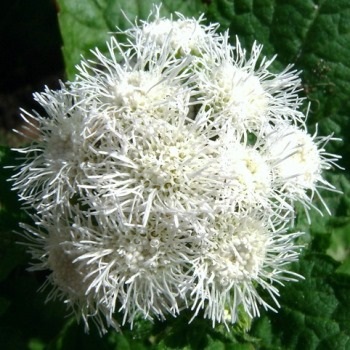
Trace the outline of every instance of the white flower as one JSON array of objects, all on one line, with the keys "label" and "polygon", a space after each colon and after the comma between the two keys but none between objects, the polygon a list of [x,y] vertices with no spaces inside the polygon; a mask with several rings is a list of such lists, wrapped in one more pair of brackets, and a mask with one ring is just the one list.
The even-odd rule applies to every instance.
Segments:
[{"label": "white flower", "polygon": [[199,122],[190,120],[186,125],[186,115],[171,124],[167,121],[142,115],[135,114],[132,120],[125,119],[114,119],[108,114],[99,113],[87,124],[92,136],[84,135],[89,146],[85,156],[86,161],[80,163],[85,176],[79,183],[79,193],[77,198],[87,215],[94,215],[97,221],[107,215],[124,225],[135,226],[146,226],[148,219],[153,215],[167,214],[172,217],[175,224],[180,220],[192,220],[193,224],[201,219],[202,215],[209,215],[213,210],[212,205],[222,184],[218,165],[219,159],[217,142],[211,140]]},{"label": "white flower", "polygon": [[308,134],[306,129],[285,123],[280,123],[272,128],[268,128],[265,137],[265,143],[263,152],[271,165],[274,175],[274,181],[288,201],[298,201],[302,203],[306,209],[312,206],[312,200],[315,192],[324,204],[326,209],[329,210],[318,191],[318,188],[335,189],[323,176],[323,171],[331,168],[339,158],[337,155],[328,154],[323,147],[333,138],[331,136],[323,137],[317,136],[317,132],[313,135]]},{"label": "white flower", "polygon": [[[109,111],[111,117],[125,119],[129,115],[150,115],[155,118],[173,120],[177,118],[178,111],[182,112],[183,104],[191,95],[192,91],[189,86],[189,81],[191,57],[178,58],[166,42],[162,47],[162,55],[158,55],[151,45],[141,49],[134,45],[125,52],[114,37],[107,44],[109,52],[108,56],[103,55],[97,48],[93,53],[95,60],[83,61],[78,68],[79,72],[75,84],[85,96],[85,101],[91,101],[92,106],[103,111]],[[123,59],[121,63],[116,60],[120,55]]]},{"label": "white flower", "polygon": [[292,71],[292,65],[288,66],[284,71],[278,74],[271,73],[269,69],[275,58],[268,60],[261,56],[262,46],[254,43],[249,57],[237,38],[235,48],[228,44],[222,45],[218,50],[211,50],[212,62],[208,61],[206,57],[197,60],[202,63],[196,65],[197,73],[198,89],[201,96],[200,99],[203,103],[203,108],[212,110],[216,117],[214,123],[220,125],[229,122],[244,133],[251,132],[255,134],[259,134],[260,129],[267,124],[282,120],[297,122],[303,121],[305,117],[298,109],[303,100],[298,95],[301,83],[299,76],[300,72]]},{"label": "white flower", "polygon": [[193,273],[197,278],[197,282],[191,293],[193,300],[192,308],[196,315],[200,309],[204,309],[204,316],[212,320],[213,324],[227,321],[227,310],[229,311],[231,323],[237,322],[241,308],[251,317],[259,316],[258,304],[267,309],[274,309],[259,295],[258,286],[266,290],[270,295],[275,304],[279,306],[276,298],[279,294],[278,289],[270,282],[276,282],[282,284],[283,281],[291,281],[301,277],[285,269],[285,264],[297,260],[299,247],[292,241],[302,233],[287,234],[282,227],[275,231],[268,228],[267,223],[251,214],[249,218],[238,219],[223,215],[216,218],[213,227],[213,234],[210,245],[198,260]]},{"label": "white flower", "polygon": [[172,222],[165,216],[149,219],[146,227],[118,228],[118,222],[111,225],[109,219],[104,228],[103,235],[99,232],[92,232],[88,241],[78,243],[86,253],[79,259],[86,264],[91,265],[100,272],[89,287],[97,291],[103,290],[103,299],[100,303],[105,304],[111,316],[115,310],[123,313],[123,323],[128,322],[132,325],[136,317],[151,319],[158,318],[164,320],[168,314],[175,316],[186,303],[186,296],[188,288],[193,284],[193,277],[187,273],[194,257],[197,253],[202,239],[192,231],[192,227],[187,223],[187,228],[182,224],[180,229],[176,228]]},{"label": "white flower", "polygon": [[222,38],[217,32],[218,24],[203,25],[204,17],[202,14],[198,19],[192,18],[187,18],[180,13],[176,13],[177,19],[169,18],[162,18],[160,15],[160,6],[154,6],[150,15],[148,21],[141,21],[140,25],[130,28],[125,34],[130,37],[131,41],[143,49],[152,45],[154,52],[164,55],[163,48],[165,42],[173,52],[178,56],[184,56],[189,55],[200,56],[211,47],[216,45],[221,42]]},{"label": "white flower", "polygon": [[65,203],[78,191],[79,180],[82,176],[81,163],[89,149],[84,136],[85,130],[85,121],[87,117],[76,105],[81,102],[77,91],[72,92],[61,83],[61,90],[52,91],[47,88],[43,93],[34,95],[35,100],[43,107],[50,118],[42,117],[37,113],[33,114],[23,111],[23,118],[38,129],[39,139],[27,148],[17,149],[20,153],[24,154],[25,160],[19,171],[14,177],[14,184],[13,189],[18,190],[21,200],[30,205],[34,206],[38,212],[48,210],[53,206]]},{"label": "white flower", "polygon": [[202,97],[206,102],[209,98],[209,105],[217,112],[226,110],[228,114],[234,118],[234,124],[241,125],[246,125],[246,129],[258,129],[261,124],[266,123],[270,97],[262,87],[260,79],[230,62],[223,62],[220,66],[210,69],[210,76],[206,77],[200,73],[199,78],[204,77],[205,82],[200,85],[199,91],[208,93]]},{"label": "white flower", "polygon": [[233,207],[235,212],[238,216],[248,212],[252,209],[254,210],[258,207],[264,211],[270,211],[271,203],[273,195],[272,179],[272,175],[270,166],[259,152],[258,150],[241,142],[235,137],[233,132],[228,131],[228,136],[224,134],[220,135],[222,139],[222,147],[220,151],[221,171],[225,179],[223,186],[218,192],[222,201],[226,207]]},{"label": "white flower", "polygon": [[[305,116],[299,109],[302,99],[298,97],[300,75],[289,66],[280,74],[270,72],[272,61],[261,57],[262,46],[254,44],[249,58],[237,39],[235,48],[230,44],[228,33],[217,34],[217,25],[204,26],[203,19],[188,19],[177,13],[177,20],[160,18],[159,8],[155,7],[154,22],[144,22],[125,32],[129,43],[122,45],[114,37],[107,43],[108,55],[95,50],[93,60],[82,60],[76,81],[61,85],[61,90],[36,94],[35,98],[47,113],[48,117],[22,112],[28,123],[38,124],[39,139],[30,146],[18,150],[26,159],[12,179],[21,199],[33,211],[36,228],[23,225],[30,240],[30,251],[37,262],[32,269],[51,271],[47,283],[54,286],[49,298],[61,298],[87,326],[91,318],[103,333],[109,326],[119,329],[115,314],[122,313],[122,323],[133,323],[139,318],[165,320],[167,315],[176,316],[183,309],[192,309],[195,318],[201,309],[212,322],[237,322],[242,312],[251,318],[259,315],[259,305],[269,309],[278,304],[278,284],[301,277],[285,269],[287,264],[297,259],[299,247],[296,240],[300,233],[286,233],[295,216],[295,203],[300,202],[308,209],[313,206],[312,199],[318,188],[335,189],[323,178],[323,172],[335,164],[338,157],[327,153],[323,148],[332,137],[310,136],[304,127]],[[271,300],[265,300],[258,291],[262,288],[267,291]]]},{"label": "white flower", "polygon": [[90,289],[91,284],[97,277],[99,272],[94,265],[85,264],[85,261],[80,261],[80,256],[85,253],[81,248],[82,242],[89,239],[84,229],[81,225],[80,219],[77,215],[74,223],[70,223],[72,218],[67,217],[59,211],[53,215],[46,215],[43,220],[33,217],[36,222],[36,228],[23,224],[22,226],[28,239],[29,252],[36,261],[30,268],[31,271],[49,270],[50,274],[41,289],[52,288],[47,297],[47,301],[58,299],[62,300],[66,304],[68,309],[75,314],[78,320],[83,319],[86,332],[89,328],[88,323],[88,319],[92,318],[101,332],[105,332],[106,327],[111,326],[119,330],[119,325],[110,315],[110,309],[105,308],[103,290]]},{"label": "white flower", "polygon": [[34,259],[38,260],[30,269],[34,271],[47,269],[51,272],[44,286],[51,284],[55,286],[48,296],[48,300],[59,298],[80,318],[84,320],[86,330],[90,329],[87,321],[92,317],[102,333],[106,333],[106,327],[111,326],[118,330],[120,326],[113,316],[116,311],[123,313],[123,324],[127,321],[132,325],[135,319],[140,316],[148,319],[159,318],[164,320],[168,313],[175,317],[185,305],[189,288],[193,285],[193,277],[187,272],[191,269],[193,257],[197,257],[204,237],[194,232],[192,223],[181,223],[180,228],[175,227],[171,219],[165,215],[149,220],[146,227],[126,227],[106,216],[104,222],[96,223],[93,217],[87,217],[75,206],[72,215],[59,211],[36,221],[36,229],[23,224],[29,242],[30,251]]}]

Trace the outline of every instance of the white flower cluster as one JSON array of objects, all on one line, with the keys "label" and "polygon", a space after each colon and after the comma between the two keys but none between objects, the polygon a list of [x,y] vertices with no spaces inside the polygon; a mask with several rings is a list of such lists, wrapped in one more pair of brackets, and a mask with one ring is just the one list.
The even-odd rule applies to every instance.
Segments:
[{"label": "white flower cluster", "polygon": [[[76,81],[61,85],[60,90],[35,94],[35,99],[46,110],[48,117],[23,112],[24,119],[38,128],[40,138],[27,148],[19,149],[25,159],[14,178],[14,186],[23,202],[35,211],[36,228],[24,226],[31,240],[30,251],[39,262],[33,265],[33,270],[50,269],[47,283],[55,286],[48,298],[61,298],[88,325],[89,317],[95,321],[103,333],[109,325],[118,329],[120,323],[133,323],[137,317],[165,319],[169,315],[176,316],[184,309],[193,310],[193,318],[200,313],[213,322],[235,323],[243,312],[251,318],[259,315],[259,305],[273,309],[270,302],[278,306],[278,284],[299,278],[285,267],[288,263],[297,260],[299,249],[296,239],[301,233],[287,233],[295,216],[295,203],[301,203],[308,212],[319,187],[333,189],[321,173],[332,166],[338,158],[325,152],[324,145],[332,138],[312,136],[307,133],[304,113],[300,110],[303,100],[297,96],[300,89],[299,73],[290,66],[277,75],[269,70],[273,61],[261,57],[262,46],[255,44],[249,54],[242,49],[238,40],[231,46],[227,33],[219,34],[216,25],[205,26],[202,19],[188,19],[179,14],[175,19],[162,19],[156,7],[152,21],[143,23],[123,33],[128,37],[127,44],[121,44],[113,37],[108,44],[108,56],[95,49],[93,60],[81,62]],[[259,294],[260,289],[267,291],[271,300],[264,300]],[[124,315],[121,322],[114,321],[116,312]]]}]

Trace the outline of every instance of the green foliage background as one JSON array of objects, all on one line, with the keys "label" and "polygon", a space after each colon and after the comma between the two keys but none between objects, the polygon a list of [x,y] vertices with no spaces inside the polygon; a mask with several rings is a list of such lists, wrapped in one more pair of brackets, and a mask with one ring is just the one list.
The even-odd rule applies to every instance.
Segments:
[{"label": "green foliage background", "polygon": [[[293,266],[293,270],[303,275],[305,280],[295,283],[289,283],[281,289],[281,308],[278,313],[262,311],[262,315],[252,323],[249,333],[244,332],[248,322],[233,326],[229,333],[224,327],[212,328],[210,323],[199,318],[188,325],[189,316],[186,312],[177,318],[161,323],[138,322],[132,331],[125,327],[122,333],[111,332],[101,339],[94,328],[88,336],[72,317],[66,317],[64,305],[59,302],[45,303],[46,290],[38,294],[38,289],[45,279],[45,274],[35,274],[24,271],[29,263],[24,246],[15,243],[20,237],[12,232],[18,230],[18,222],[27,220],[25,213],[21,211],[15,193],[11,192],[8,179],[13,171],[2,166],[15,164],[14,152],[5,147],[0,148],[0,232],[1,236],[0,255],[0,347],[5,350],[78,349],[216,349],[350,349],[350,185],[349,170],[350,78],[350,0],[338,0],[164,0],[161,12],[165,17],[176,11],[195,18],[204,11],[208,22],[220,22],[222,31],[228,29],[234,41],[236,34],[248,50],[255,40],[264,45],[263,53],[268,57],[278,54],[273,69],[280,69],[293,62],[296,69],[301,70],[305,94],[312,103],[308,121],[310,130],[314,130],[317,123],[320,135],[333,134],[343,140],[330,144],[328,150],[342,155],[341,164],[346,170],[335,170],[327,175],[329,181],[343,191],[343,195],[328,192],[323,195],[333,214],[321,216],[313,211],[310,226],[301,210],[294,229],[306,231],[304,242],[307,246],[299,262]],[[82,55],[89,57],[89,50],[98,46],[102,51],[110,32],[129,27],[136,18],[146,19],[153,1],[125,0],[59,0],[59,22],[64,43],[63,51],[68,79],[74,79],[75,67]],[[321,202],[315,204],[322,208]]]}]

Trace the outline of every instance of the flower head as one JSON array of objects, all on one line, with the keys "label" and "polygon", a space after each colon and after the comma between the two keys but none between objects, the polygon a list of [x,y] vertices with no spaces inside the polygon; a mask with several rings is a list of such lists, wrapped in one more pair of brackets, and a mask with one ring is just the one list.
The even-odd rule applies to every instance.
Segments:
[{"label": "flower head", "polygon": [[[287,270],[286,265],[297,259],[300,246],[295,242],[300,233],[288,233],[287,229],[295,216],[294,203],[301,202],[308,210],[318,187],[334,188],[323,178],[323,171],[333,166],[338,157],[327,154],[323,146],[333,138],[310,136],[304,127],[305,115],[299,110],[302,100],[299,96],[300,75],[289,66],[280,74],[272,73],[270,67],[273,61],[260,56],[262,47],[254,43],[250,55],[242,49],[238,39],[232,47],[228,33],[217,34],[217,25],[206,26],[203,19],[188,19],[178,13],[175,20],[160,17],[156,7],[153,21],[145,21],[125,32],[129,43],[121,44],[114,37],[107,43],[108,55],[93,50],[94,59],[81,61],[76,81],[61,85],[58,91],[47,90],[34,97],[46,111],[47,117],[23,112],[24,119],[38,122],[39,139],[26,148],[17,150],[26,158],[13,179],[21,200],[34,211],[35,228],[23,225],[30,240],[30,251],[37,262],[32,268],[51,270],[47,283],[54,286],[49,298],[61,298],[88,325],[88,319],[94,320],[103,333],[110,326],[119,329],[114,313],[122,313],[122,323],[134,323],[137,318],[166,319],[167,315],[177,316],[184,308],[192,309],[195,318],[201,309],[214,325],[218,322],[237,322],[242,312],[252,318],[259,315],[259,304],[268,309],[278,305],[278,284],[301,277]],[[258,291],[262,288],[267,291],[271,300],[265,300]]]},{"label": "flower head", "polygon": [[229,310],[229,320],[233,323],[238,320],[241,307],[251,318],[259,315],[258,305],[262,305],[266,309],[274,309],[258,293],[257,286],[264,288],[270,295],[275,304],[279,305],[276,298],[279,294],[278,290],[270,281],[281,283],[285,280],[289,281],[301,277],[285,269],[285,264],[297,260],[299,247],[292,242],[300,233],[287,234],[282,226],[276,230],[269,229],[264,219],[254,218],[254,212],[251,216],[238,219],[222,215],[212,224],[213,238],[207,249],[198,259],[194,273],[198,281],[192,291],[193,304],[192,308],[196,313],[201,309],[205,309],[204,316],[212,320],[214,326],[216,322],[227,322],[227,315],[225,310]]},{"label": "flower head", "polygon": [[273,195],[272,178],[271,167],[257,149],[241,142],[234,137],[230,139],[223,134],[222,137],[227,139],[222,144],[223,147],[220,149],[221,171],[225,177],[224,186],[218,190],[223,201],[226,201],[228,206],[232,206],[236,208],[235,212],[240,216],[244,213],[248,213],[253,208],[259,207],[267,211],[270,206]]},{"label": "flower head", "polygon": [[16,150],[25,156],[25,161],[20,170],[14,177],[15,181],[14,189],[18,190],[21,200],[27,204],[35,207],[38,212],[46,211],[54,206],[67,202],[79,189],[78,185],[83,174],[82,167],[82,158],[86,159],[86,152],[88,152],[88,145],[85,137],[86,127],[85,123],[89,116],[76,106],[82,101],[78,96],[79,92],[70,90],[65,85],[61,84],[61,90],[53,91],[46,88],[45,92],[33,95],[35,99],[44,109],[50,118],[42,117],[37,113],[33,114],[23,111],[23,118],[38,129],[39,139],[36,143],[26,148]]},{"label": "flower head", "polygon": [[[268,128],[265,138],[264,153],[273,170],[274,181],[279,187],[287,201],[298,201],[303,204],[306,209],[312,206],[312,198],[316,192],[322,201],[322,199],[318,191],[318,187],[334,190],[335,188],[328,181],[323,178],[323,171],[331,168],[339,157],[335,155],[327,153],[324,149],[324,145],[332,139],[332,136],[320,137],[315,133],[314,135],[309,135],[305,129],[282,122],[272,128]],[[326,209],[329,210],[325,204]]]},{"label": "flower head", "polygon": [[172,16],[170,19],[160,17],[160,6],[154,6],[150,15],[148,21],[141,21],[140,25],[137,25],[126,31],[126,35],[143,50],[151,45],[153,46],[153,50],[161,55],[163,54],[162,48],[165,42],[173,52],[178,56],[188,56],[186,55],[200,56],[211,47],[215,47],[222,39],[221,35],[217,33],[218,24],[213,24],[207,25],[203,24],[205,16],[201,15],[199,19],[191,18],[187,18],[180,13],[175,14],[176,20]]},{"label": "flower head", "polygon": [[[198,88],[200,92],[200,98],[203,102],[203,107],[216,113],[215,124],[221,124],[230,123],[244,133],[249,132],[257,135],[264,126],[282,120],[294,123],[303,121],[304,115],[298,109],[303,100],[297,93],[300,89],[301,82],[299,76],[299,72],[292,71],[292,65],[288,66],[284,71],[278,74],[271,73],[269,69],[275,58],[268,60],[261,56],[262,46],[254,43],[250,55],[242,48],[238,38],[236,38],[236,46],[232,47],[228,43],[220,46],[220,50],[211,50],[208,55],[213,59],[209,62],[206,56],[200,59],[201,64],[197,65],[198,69],[197,74]],[[228,40],[226,36],[224,42]]]}]

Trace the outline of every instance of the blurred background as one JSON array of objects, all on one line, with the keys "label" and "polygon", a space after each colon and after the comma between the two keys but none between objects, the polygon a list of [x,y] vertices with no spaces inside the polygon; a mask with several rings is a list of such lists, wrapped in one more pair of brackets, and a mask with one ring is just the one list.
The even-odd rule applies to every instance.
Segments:
[{"label": "blurred background", "polygon": [[34,91],[42,91],[45,85],[56,89],[59,79],[63,79],[64,69],[61,51],[61,40],[57,18],[57,6],[54,0],[2,0],[0,6],[0,39],[1,43],[0,86],[0,144],[14,146],[22,142],[22,138],[12,132],[12,128],[21,129],[20,106],[28,111],[39,108],[31,96]]}]

